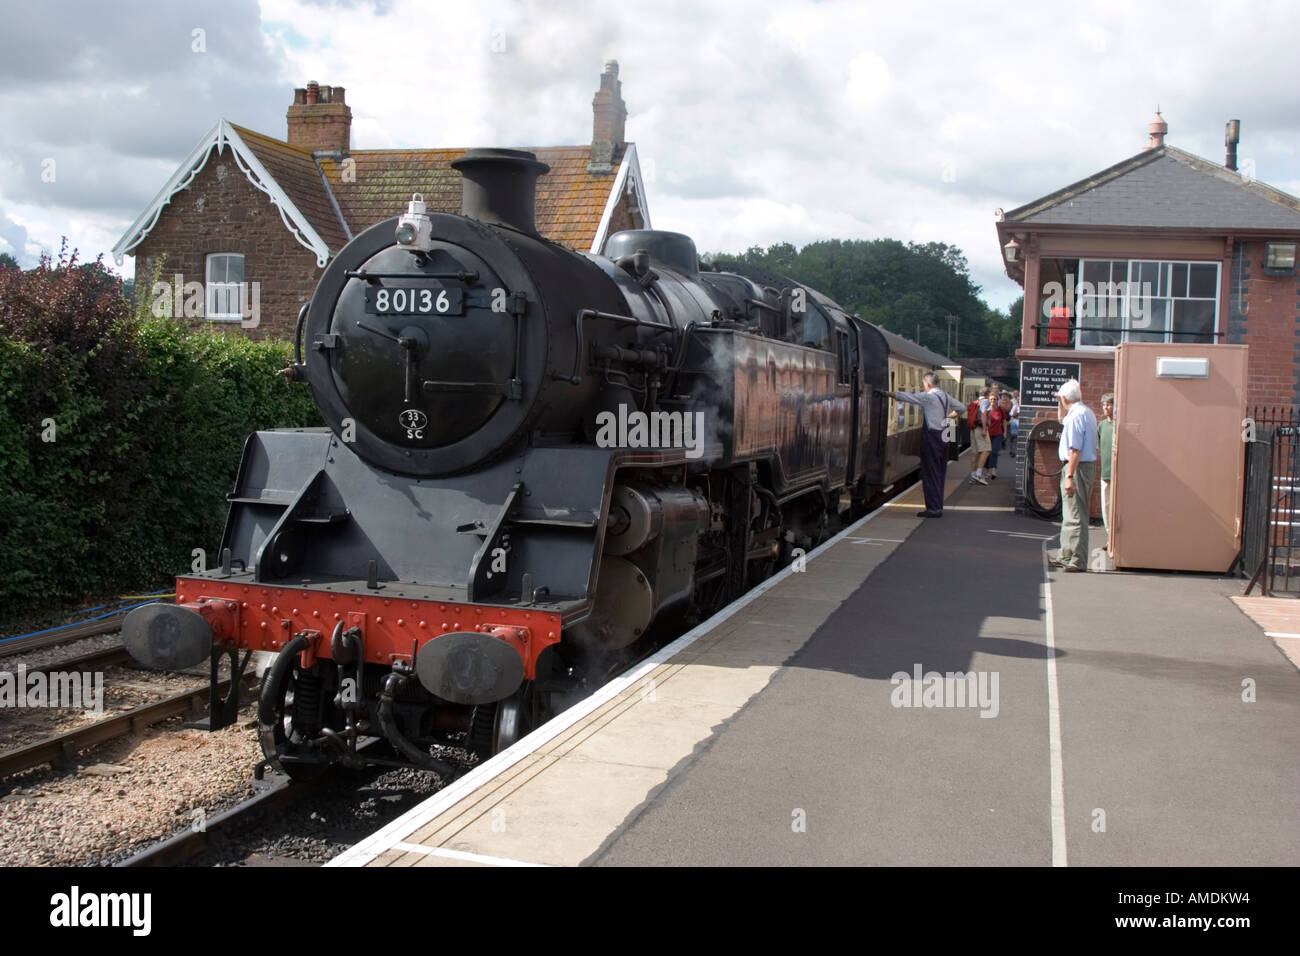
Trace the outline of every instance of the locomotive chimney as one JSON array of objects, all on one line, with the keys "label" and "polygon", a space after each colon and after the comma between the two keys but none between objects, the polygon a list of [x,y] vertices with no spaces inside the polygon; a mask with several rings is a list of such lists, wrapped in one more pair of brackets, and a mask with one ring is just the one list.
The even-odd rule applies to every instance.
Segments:
[{"label": "locomotive chimney", "polygon": [[487,148],[470,150],[450,164],[462,174],[462,215],[482,222],[505,226],[523,232],[535,234],[535,194],[537,178],[551,170],[547,164],[538,160],[533,153],[520,150]]}]

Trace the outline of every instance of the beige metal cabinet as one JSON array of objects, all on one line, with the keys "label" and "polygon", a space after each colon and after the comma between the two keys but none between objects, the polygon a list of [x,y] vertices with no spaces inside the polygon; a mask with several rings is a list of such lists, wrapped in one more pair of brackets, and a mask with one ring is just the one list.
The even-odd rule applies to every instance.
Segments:
[{"label": "beige metal cabinet", "polygon": [[1245,451],[1243,438],[1248,352],[1246,345],[1216,345],[1125,343],[1116,349],[1116,405],[1112,468],[1112,550],[1116,567],[1226,572],[1240,550]]}]

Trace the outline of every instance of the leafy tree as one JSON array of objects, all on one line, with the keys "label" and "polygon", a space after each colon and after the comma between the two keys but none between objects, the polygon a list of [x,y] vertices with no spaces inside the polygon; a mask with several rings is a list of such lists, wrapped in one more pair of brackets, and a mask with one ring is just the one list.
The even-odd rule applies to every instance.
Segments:
[{"label": "leafy tree", "polygon": [[[833,240],[815,242],[798,249],[788,242],[764,248],[753,245],[741,255],[715,254],[715,263],[725,270],[728,260],[769,268],[820,290],[860,317],[920,342],[923,346],[957,357],[1010,357],[1019,343],[1019,312],[1014,308],[1010,316],[988,307],[979,297],[980,289],[971,279],[965,254],[957,247],[942,242],[904,243],[894,240]],[[957,343],[950,348],[949,315],[957,317],[951,325]]]},{"label": "leafy tree", "polygon": [[21,268],[15,257],[8,253],[0,253],[0,272],[14,270],[20,270]]}]

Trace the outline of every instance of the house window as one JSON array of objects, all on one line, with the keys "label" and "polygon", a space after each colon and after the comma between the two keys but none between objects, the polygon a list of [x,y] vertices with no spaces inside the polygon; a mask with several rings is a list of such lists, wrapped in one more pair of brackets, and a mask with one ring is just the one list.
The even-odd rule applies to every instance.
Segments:
[{"label": "house window", "polygon": [[244,256],[239,254],[211,254],[206,257],[205,316],[214,321],[241,321],[241,289],[244,279]]},{"label": "house window", "polygon": [[1184,262],[1145,260],[1080,260],[1075,312],[1079,348],[1108,348],[1123,342],[1180,342],[1213,344],[1218,341],[1220,264],[1216,262]]}]

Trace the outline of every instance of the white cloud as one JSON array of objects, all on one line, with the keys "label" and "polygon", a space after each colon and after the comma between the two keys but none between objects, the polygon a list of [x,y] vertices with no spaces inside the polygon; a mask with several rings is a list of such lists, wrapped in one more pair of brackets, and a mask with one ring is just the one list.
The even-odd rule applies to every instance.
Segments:
[{"label": "white cloud", "polygon": [[[30,5],[27,27],[0,38],[0,60],[45,64],[71,50],[68,68],[10,72],[6,94],[17,107],[0,135],[0,194],[38,242],[56,247],[63,228],[84,251],[107,249],[217,115],[281,137],[292,88],[311,80],[346,87],[357,148],[585,143],[591,136],[591,100],[604,59],[619,59],[629,112],[627,132],[655,173],[648,190],[655,225],[692,234],[700,249],[739,251],[751,245],[836,237],[948,242],[962,248],[990,303],[1004,307],[1020,291],[1003,273],[991,217],[1137,153],[1158,102],[1170,126],[1169,142],[1211,159],[1221,160],[1223,121],[1242,119],[1242,156],[1254,160],[1259,178],[1293,192],[1300,188],[1300,133],[1290,91],[1299,9],[1281,4],[1264,16],[1213,2],[1131,4],[1120,0],[1010,6],[915,0],[905,4],[796,0],[768,2],[665,0],[655,7],[499,0],[476,4],[396,2],[323,5],[296,0],[263,0],[255,11],[239,0],[229,26],[209,34],[209,60],[180,57],[175,34],[188,43],[190,14],[148,17],[155,5],[139,0],[130,43],[149,62],[119,63],[94,23],[66,23],[46,5]],[[13,173],[58,146],[86,165],[56,198]]]}]

